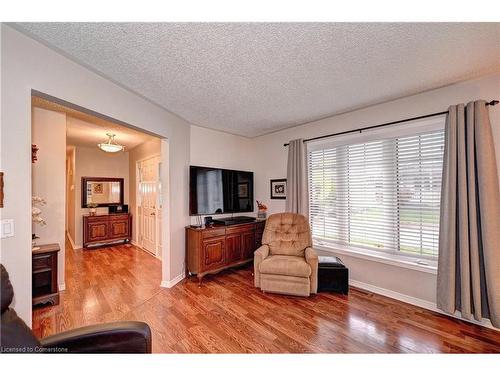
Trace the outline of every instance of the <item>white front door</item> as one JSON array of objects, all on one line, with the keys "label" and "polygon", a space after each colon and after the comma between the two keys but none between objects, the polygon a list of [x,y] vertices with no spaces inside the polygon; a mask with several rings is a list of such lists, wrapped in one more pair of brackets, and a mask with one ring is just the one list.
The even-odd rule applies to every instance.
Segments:
[{"label": "white front door", "polygon": [[159,172],[160,168],[160,157],[154,157],[138,162],[138,174],[139,178],[138,185],[138,203],[139,225],[139,245],[156,256],[160,256],[161,222],[161,214],[160,187],[161,189]]}]

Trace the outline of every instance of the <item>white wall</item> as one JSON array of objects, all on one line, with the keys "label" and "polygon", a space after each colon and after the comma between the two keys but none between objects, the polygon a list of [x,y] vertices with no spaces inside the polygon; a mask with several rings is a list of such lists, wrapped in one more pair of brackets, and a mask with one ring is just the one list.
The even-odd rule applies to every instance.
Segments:
[{"label": "white wall", "polygon": [[[196,166],[202,166],[251,171],[255,171],[256,167],[255,163],[257,150],[255,149],[254,140],[249,138],[191,125],[190,164]],[[191,220],[192,224],[196,223],[196,219],[194,216]],[[254,189],[254,198],[261,200],[255,194],[255,186]],[[225,215],[209,215],[215,217],[222,217]],[[258,210],[254,202],[254,211]]]},{"label": "white wall", "polygon": [[65,216],[66,202],[65,198],[66,136],[66,114],[46,110],[34,107],[32,121],[32,141],[39,149],[37,155],[38,159],[32,166],[32,195],[44,198],[47,202],[45,206],[38,206],[42,211],[41,217],[45,219],[46,225],[33,224],[33,231],[40,237],[36,244],[58,243],[61,250],[58,254],[58,284],[64,289],[65,261]]},{"label": "white wall", "polygon": [[36,90],[81,106],[143,129],[168,139],[168,167],[172,184],[169,188],[169,207],[165,207],[164,213],[171,236],[165,230],[162,278],[167,282],[182,273],[184,260],[184,226],[189,223],[188,208],[188,191],[189,139],[190,130],[187,122],[171,113],[74,62],[2,23],[1,28],[1,136],[1,153],[2,169],[5,173],[5,202],[1,217],[15,219],[15,237],[1,239],[1,261],[9,271],[15,292],[14,308],[27,324],[31,325],[31,162],[30,148],[31,140],[31,89]]},{"label": "white wall", "polygon": [[254,140],[249,138],[192,125],[190,139],[191,144],[190,151],[190,157],[191,165],[214,167],[252,171],[255,166],[255,157]]},{"label": "white wall", "polygon": [[[82,208],[81,195],[82,188],[81,181],[81,177],[109,177],[124,178],[124,204],[129,204],[129,187],[130,183],[129,174],[129,152],[106,153],[95,147],[82,147],[76,146],[75,151],[75,198],[74,202],[75,206],[75,236],[73,240],[77,248],[81,248],[83,243],[83,215],[89,212],[89,208]],[[99,207],[96,212],[104,214],[108,213],[108,207]]]},{"label": "white wall", "polygon": [[138,161],[146,159],[153,156],[160,155],[161,153],[161,139],[152,139],[135,147],[129,151],[129,192],[129,211],[133,217],[133,223],[132,240],[134,243],[138,243],[137,239],[138,227],[138,218],[136,210],[137,182],[136,169]]},{"label": "white wall", "polygon": [[[293,139],[313,137],[353,129],[430,113],[439,112],[447,109],[449,105],[479,99],[491,100],[500,98],[500,74],[497,74],[449,86],[412,96],[321,120],[256,138],[253,145],[256,157],[256,163],[255,176],[257,197],[266,197],[265,202],[269,203],[269,213],[285,211],[285,200],[269,200],[269,180],[275,178],[286,178],[287,149],[282,145]],[[357,281],[427,301],[435,304],[436,274],[401,268],[390,265],[344,255],[339,255],[348,266],[350,270],[350,277]],[[500,174],[500,105],[489,108],[497,153],[497,165]]]}]

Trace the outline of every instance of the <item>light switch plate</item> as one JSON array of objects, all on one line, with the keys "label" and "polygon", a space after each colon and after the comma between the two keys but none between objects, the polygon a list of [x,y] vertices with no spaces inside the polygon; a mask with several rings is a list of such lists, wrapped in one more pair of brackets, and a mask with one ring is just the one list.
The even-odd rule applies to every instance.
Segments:
[{"label": "light switch plate", "polygon": [[1,220],[0,229],[0,238],[14,237],[14,220],[12,219],[3,219]]}]

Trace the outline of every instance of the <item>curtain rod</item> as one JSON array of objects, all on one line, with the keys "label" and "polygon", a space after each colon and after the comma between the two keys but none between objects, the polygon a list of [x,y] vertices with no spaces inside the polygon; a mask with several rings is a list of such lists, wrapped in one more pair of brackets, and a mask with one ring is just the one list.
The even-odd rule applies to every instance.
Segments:
[{"label": "curtain rod", "polygon": [[[326,135],[314,137],[312,138],[304,139],[303,142],[307,142],[320,139],[351,133],[357,132],[361,133],[363,131],[400,123],[427,118],[447,114],[449,111],[444,111],[420,116],[389,122],[381,124],[364,127],[359,129],[349,130],[337,133],[334,133]],[[493,100],[486,103],[486,106],[493,106],[499,104],[499,100]],[[289,143],[285,143],[284,146],[285,147],[289,145]]]}]

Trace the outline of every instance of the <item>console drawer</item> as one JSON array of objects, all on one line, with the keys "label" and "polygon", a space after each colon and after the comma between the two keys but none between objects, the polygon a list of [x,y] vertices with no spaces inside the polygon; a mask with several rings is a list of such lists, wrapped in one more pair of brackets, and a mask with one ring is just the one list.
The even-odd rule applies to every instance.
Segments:
[{"label": "console drawer", "polygon": [[112,221],[128,221],[129,217],[129,214],[112,214],[110,215],[109,216],[109,220]]},{"label": "console drawer", "polygon": [[255,229],[255,225],[253,224],[249,224],[245,225],[240,225],[229,227],[226,229],[226,233],[229,234],[240,233],[249,232],[253,232]]},{"label": "console drawer", "polygon": [[42,269],[49,268],[52,266],[52,258],[51,254],[47,254],[45,255],[39,255],[33,256],[32,263],[32,270],[35,271]]},{"label": "console drawer", "polygon": [[202,238],[204,239],[217,237],[222,236],[224,236],[226,232],[226,229],[224,228],[220,228],[218,229],[211,229],[207,230],[207,229],[202,232]]}]

